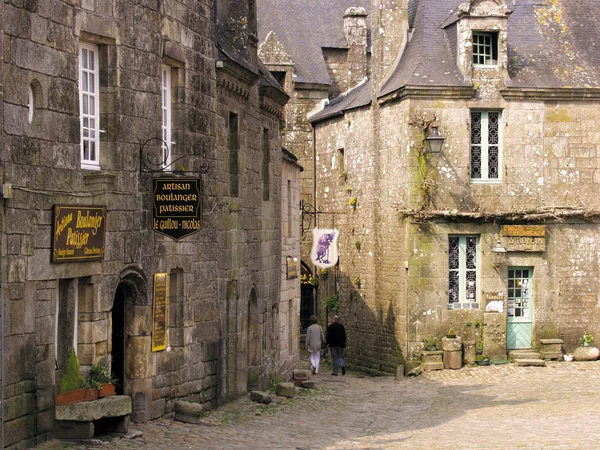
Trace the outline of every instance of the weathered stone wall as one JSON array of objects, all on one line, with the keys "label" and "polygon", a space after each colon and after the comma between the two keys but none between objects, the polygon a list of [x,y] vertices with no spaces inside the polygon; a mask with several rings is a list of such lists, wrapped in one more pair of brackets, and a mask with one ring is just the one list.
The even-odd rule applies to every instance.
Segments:
[{"label": "weathered stone wall", "polygon": [[[281,182],[282,240],[281,265],[281,297],[279,305],[279,335],[280,373],[286,379],[290,379],[293,369],[298,367],[300,358],[299,344],[300,340],[300,324],[298,319],[300,315],[300,285],[298,281],[300,276],[300,220],[299,209],[300,197],[299,166],[284,159],[282,170]],[[295,258],[292,263],[294,264],[297,278],[288,278],[287,257]]]},{"label": "weathered stone wall", "polygon": [[[172,411],[172,399],[184,397],[213,407],[218,400],[245,393],[252,378],[262,387],[279,368],[278,342],[281,244],[281,156],[280,117],[260,107],[256,78],[244,86],[245,98],[217,90],[215,35],[213,1],[199,1],[193,9],[153,2],[143,6],[131,1],[114,0],[105,2],[85,2],[79,7],[68,1],[3,4],[5,54],[2,69],[4,90],[2,181],[13,185],[13,197],[4,200],[2,245],[6,319],[5,340],[6,445],[10,448],[28,448],[49,436],[54,424],[54,397],[63,367],[55,372],[55,353],[63,361],[62,349],[56,350],[63,332],[63,305],[68,307],[82,368],[114,353],[115,309],[124,308],[124,392],[134,398],[134,420],[147,420]],[[208,168],[202,175],[204,213],[202,231],[177,242],[151,231],[153,175],[140,173],[140,143],[161,135],[161,64],[173,67],[174,156],[191,155],[177,162],[174,170],[190,170],[198,177],[201,163]],[[107,206],[105,258],[100,262],[50,264],[53,204]],[[101,129],[101,171],[80,170],[78,43],[89,42],[99,45]],[[169,351],[151,352],[153,273],[170,274]],[[225,116],[233,109],[240,112],[240,196],[230,199]],[[270,200],[262,200],[262,129],[270,129]],[[28,122],[29,86],[34,96],[33,120]],[[236,348],[235,357],[228,359],[232,346]]]}]

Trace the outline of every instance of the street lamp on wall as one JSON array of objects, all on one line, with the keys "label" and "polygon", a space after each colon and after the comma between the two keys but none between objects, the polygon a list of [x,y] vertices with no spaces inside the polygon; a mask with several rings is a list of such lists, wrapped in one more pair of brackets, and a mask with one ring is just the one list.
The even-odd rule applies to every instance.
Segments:
[{"label": "street lamp on wall", "polygon": [[500,240],[498,240],[496,244],[492,249],[493,257],[493,263],[495,267],[499,267],[500,266],[504,263],[506,259],[507,253],[506,249],[502,246],[502,244]]},{"label": "street lamp on wall", "polygon": [[442,147],[445,139],[446,138],[439,133],[438,126],[432,125],[427,128],[427,133],[425,139],[427,150],[430,153],[437,153],[441,152]]}]

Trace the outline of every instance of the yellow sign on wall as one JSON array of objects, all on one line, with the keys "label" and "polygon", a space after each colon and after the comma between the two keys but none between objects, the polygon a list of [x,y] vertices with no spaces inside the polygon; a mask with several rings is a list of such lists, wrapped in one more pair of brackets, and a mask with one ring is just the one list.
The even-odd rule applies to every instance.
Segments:
[{"label": "yellow sign on wall", "polygon": [[168,314],[168,273],[156,273],[154,277],[153,306],[152,348],[153,352],[165,350],[167,346]]}]

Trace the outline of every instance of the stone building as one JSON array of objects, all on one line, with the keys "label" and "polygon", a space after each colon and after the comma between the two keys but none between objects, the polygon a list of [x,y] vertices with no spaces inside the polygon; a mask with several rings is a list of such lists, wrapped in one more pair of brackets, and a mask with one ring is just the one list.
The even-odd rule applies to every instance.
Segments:
[{"label": "stone building", "polygon": [[[466,340],[494,359],[505,359],[512,349],[536,348],[542,337],[561,337],[566,351],[573,350],[583,332],[600,333],[598,234],[598,152],[600,148],[600,71],[599,32],[600,6],[593,2],[560,0],[549,2],[486,0],[392,0],[373,2],[370,14],[372,48],[366,47],[368,81],[331,100],[321,111],[308,117],[315,134],[315,204],[336,215],[321,214],[321,226],[340,228],[340,260],[335,287],[340,297],[340,311],[349,333],[349,356],[353,367],[374,373],[395,371],[397,364],[417,364],[426,336],[441,338],[452,327]],[[436,140],[436,131],[444,138],[441,150],[429,150],[428,143]],[[308,33],[306,40],[319,37]]]},{"label": "stone building", "polygon": [[282,108],[289,98],[269,72],[257,62],[255,1],[196,1],[192,7],[173,1],[143,3],[127,0],[80,2],[55,0],[38,2],[3,2],[0,6],[3,52],[2,76],[1,239],[2,306],[4,318],[3,349],[4,447],[28,448],[50,437],[54,426],[54,401],[68,352],[74,347],[83,370],[105,357],[119,381],[118,391],[133,398],[132,421],[146,421],[172,411],[174,400],[183,398],[202,403],[207,408],[267,385],[274,375],[288,374],[298,361],[297,327],[287,328],[299,308],[299,279],[282,280],[286,255],[297,256],[292,235],[282,235],[282,202],[299,202],[297,195],[285,197],[298,189],[300,168],[281,152]]},{"label": "stone building", "polygon": [[[304,169],[301,175],[301,201],[307,212],[313,211],[315,204],[314,198],[313,155],[314,149],[313,129],[308,120],[309,113],[319,111],[325,102],[363,82],[367,75],[370,52],[370,25],[366,19],[371,3],[366,0],[337,0],[325,2],[314,0],[305,0],[301,2],[273,0],[257,0],[258,20],[259,58],[279,81],[291,98],[286,106],[283,145],[295,155]],[[319,310],[311,279],[319,277],[310,261],[311,237],[310,230],[314,224],[314,215],[303,214],[301,251],[303,276],[302,291],[301,328],[305,328],[311,315],[317,312],[321,318],[326,316]],[[319,290],[319,297],[325,298],[327,288]]]}]

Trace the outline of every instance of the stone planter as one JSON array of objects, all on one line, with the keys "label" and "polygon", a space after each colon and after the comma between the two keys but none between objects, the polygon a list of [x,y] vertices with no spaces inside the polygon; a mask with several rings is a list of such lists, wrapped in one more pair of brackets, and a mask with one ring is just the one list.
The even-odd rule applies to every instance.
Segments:
[{"label": "stone planter", "polygon": [[442,339],[443,359],[444,367],[447,369],[460,369],[462,366],[462,339],[459,337],[452,338],[444,337]]},{"label": "stone planter", "polygon": [[545,360],[558,360],[562,359],[562,351],[563,339],[540,339],[540,357]]},{"label": "stone planter", "polygon": [[590,346],[581,346],[576,348],[573,354],[573,359],[576,361],[592,361],[597,360],[600,355],[600,351],[598,348]]},{"label": "stone planter", "polygon": [[476,360],[476,343],[473,341],[465,341],[463,344],[464,359],[464,363],[467,365],[471,365],[475,364]]},{"label": "stone planter", "polygon": [[421,354],[421,371],[439,370],[443,370],[444,366],[442,358],[444,353],[445,352],[437,350],[439,351],[423,351]]}]

